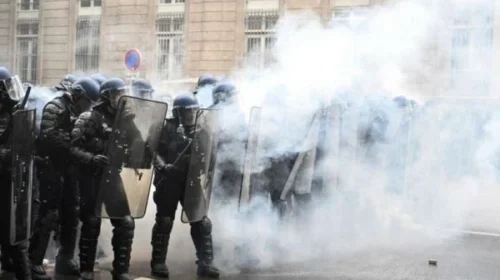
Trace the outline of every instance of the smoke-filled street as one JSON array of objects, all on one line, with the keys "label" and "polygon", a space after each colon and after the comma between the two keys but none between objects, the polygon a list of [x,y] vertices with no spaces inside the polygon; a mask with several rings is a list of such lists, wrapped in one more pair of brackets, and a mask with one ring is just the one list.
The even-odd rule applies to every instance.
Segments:
[{"label": "smoke-filled street", "polygon": [[69,0],[12,0],[0,7],[7,45],[0,54],[0,278],[22,280],[218,279],[250,280],[257,279],[500,279],[500,79],[499,0],[185,0],[78,0],[76,9]]},{"label": "smoke-filled street", "polygon": [[[500,254],[496,254],[500,249],[500,235],[485,235],[481,233],[468,233],[434,246],[431,241],[426,245],[403,247],[396,249],[389,249],[385,247],[367,248],[347,253],[340,252],[335,256],[326,259],[318,256],[318,259],[279,265],[271,269],[241,271],[241,273],[233,275],[223,275],[221,279],[249,280],[266,279],[276,280],[283,279],[479,279],[498,279],[500,275]],[[170,279],[198,279],[194,268],[191,264],[194,258],[190,261],[169,260],[169,267],[171,271]],[[140,256],[134,256],[134,260],[131,266],[132,273],[139,279],[149,279],[149,256],[145,256],[141,260]],[[99,267],[103,270],[99,275],[100,280],[112,279],[109,273],[110,265],[104,264]],[[437,261],[437,266],[429,265],[429,259]]]}]

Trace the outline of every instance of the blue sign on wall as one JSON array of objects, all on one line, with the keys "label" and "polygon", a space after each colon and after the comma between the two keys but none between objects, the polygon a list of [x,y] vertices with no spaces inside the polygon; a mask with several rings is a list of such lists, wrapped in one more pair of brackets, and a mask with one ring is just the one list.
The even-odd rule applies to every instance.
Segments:
[{"label": "blue sign on wall", "polygon": [[142,59],[142,56],[139,50],[135,49],[131,49],[127,51],[125,55],[125,65],[129,70],[134,71],[135,71],[140,67]]}]

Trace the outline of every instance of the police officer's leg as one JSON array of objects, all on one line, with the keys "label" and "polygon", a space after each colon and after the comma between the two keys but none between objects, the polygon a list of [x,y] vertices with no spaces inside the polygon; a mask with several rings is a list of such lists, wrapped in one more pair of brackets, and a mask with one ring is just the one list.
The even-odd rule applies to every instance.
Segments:
[{"label": "police officer's leg", "polygon": [[101,223],[101,219],[95,216],[95,194],[93,190],[92,180],[81,180],[79,185],[81,198],[80,201],[81,208],[80,215],[80,219],[82,223],[79,245],[80,273],[80,280],[91,280],[95,276],[93,274],[97,248],[98,238],[100,234]]},{"label": "police officer's leg", "polygon": [[0,204],[1,216],[2,216],[0,226],[2,233],[0,236],[2,243],[2,253],[6,252],[6,256],[12,260],[12,269],[15,273],[16,279],[21,280],[31,280],[31,271],[28,252],[29,241],[25,241],[13,246],[9,245],[10,237],[10,226],[8,214],[10,211],[9,207],[10,207],[8,191],[11,181],[10,179],[11,173],[4,173],[0,178],[0,186],[4,187],[0,194],[1,200]]},{"label": "police officer's leg", "polygon": [[[214,254],[213,256],[212,229],[212,224],[210,219],[206,216],[201,220],[196,222],[190,223],[191,229],[190,233],[196,250],[197,262],[198,267],[197,270],[197,274],[202,277],[218,278],[220,273],[218,268],[213,265]],[[183,192],[180,201],[183,206],[183,197],[184,193]]]},{"label": "police officer's leg", "polygon": [[12,260],[12,256],[11,247],[6,244],[1,246],[1,253],[0,260],[1,270],[7,272],[14,272],[14,265]]},{"label": "police officer's leg", "polygon": [[112,191],[113,196],[106,195],[104,203],[108,214],[112,217],[122,217],[118,219],[110,219],[113,228],[112,245],[114,253],[113,270],[112,272],[113,280],[124,280],[135,279],[128,274],[134,234],[135,224],[134,219],[132,218],[127,198],[121,179],[116,182],[115,187],[110,187],[109,190]]},{"label": "police officer's leg", "polygon": [[14,264],[15,271],[15,275],[17,280],[32,280],[32,274],[30,264],[28,251],[29,245],[29,241],[27,240],[16,245],[11,248],[12,255],[12,259]]},{"label": "police officer's leg", "polygon": [[283,219],[288,211],[288,205],[287,200],[282,200],[281,197],[282,190],[278,189],[271,189],[270,192],[270,197],[273,209],[278,213],[280,219]]},{"label": "police officer's leg", "polygon": [[58,225],[58,219],[59,215],[58,208],[61,184],[60,179],[60,174],[50,167],[46,167],[38,170],[38,176],[40,184],[39,192],[40,196],[40,205],[38,215],[30,245],[29,252],[32,265],[33,279],[51,279],[51,277],[47,275],[43,266],[43,261],[50,239],[51,233],[55,230]]},{"label": "police officer's leg", "polygon": [[197,222],[191,223],[191,236],[196,249],[196,253],[198,261],[197,262],[198,267],[197,274],[202,277],[218,278],[220,273],[218,268],[213,265],[213,261],[214,257],[213,253],[212,230],[212,224],[210,219],[205,216],[202,220]]},{"label": "police officer's leg", "polygon": [[62,211],[60,211],[60,245],[56,259],[56,265],[55,269],[57,274],[70,275],[78,276],[80,271],[78,264],[74,259],[74,253],[76,245],[76,240],[78,231],[79,213],[80,208],[79,205],[78,187],[77,182],[70,174],[66,174],[64,178],[64,184],[62,194]]},{"label": "police officer's leg", "polygon": [[151,242],[152,248],[151,271],[152,275],[159,277],[169,277],[169,271],[166,263],[166,259],[171,231],[173,227],[173,223],[177,206],[181,195],[182,188],[176,186],[174,182],[167,183],[164,181],[156,185],[156,189],[153,195],[153,198],[157,208],[156,219],[155,225],[153,226],[152,233],[152,238]]},{"label": "police officer's leg", "polygon": [[294,195],[296,206],[296,211],[295,211],[297,218],[298,222],[303,226],[306,224],[309,219],[309,217],[311,213],[311,205],[312,197],[311,193],[294,193]]},{"label": "police officer's leg", "polygon": [[0,183],[3,188],[0,188],[0,238],[1,248],[0,246],[1,253],[0,262],[2,271],[9,272],[14,272],[14,265],[12,260],[12,256],[11,247],[8,243],[9,239],[9,233],[8,229],[9,225],[8,216],[10,211],[9,210],[9,191],[8,187],[9,182],[5,180],[7,176],[0,176]]}]

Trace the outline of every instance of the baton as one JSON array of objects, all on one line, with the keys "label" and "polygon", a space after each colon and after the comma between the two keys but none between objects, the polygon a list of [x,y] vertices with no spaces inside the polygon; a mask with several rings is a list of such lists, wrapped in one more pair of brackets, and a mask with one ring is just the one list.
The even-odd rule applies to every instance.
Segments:
[{"label": "baton", "polygon": [[22,102],[21,101],[21,105],[19,109],[23,110],[25,107],[29,98],[31,91],[32,87],[30,86],[28,86],[26,90],[26,92]]}]

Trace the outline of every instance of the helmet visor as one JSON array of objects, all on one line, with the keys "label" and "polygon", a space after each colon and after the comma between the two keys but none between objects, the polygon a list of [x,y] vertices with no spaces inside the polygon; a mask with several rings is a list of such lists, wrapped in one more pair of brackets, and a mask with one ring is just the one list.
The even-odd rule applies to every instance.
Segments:
[{"label": "helmet visor", "polygon": [[118,102],[121,96],[126,95],[128,94],[128,90],[127,87],[124,87],[116,89],[108,90],[102,93],[108,95],[111,107],[116,108],[117,108],[118,104]]},{"label": "helmet visor", "polygon": [[180,123],[184,126],[194,126],[196,121],[196,114],[198,110],[198,107],[194,107],[190,108],[176,108]]},{"label": "helmet visor", "polygon": [[23,86],[18,76],[16,76],[18,75],[14,76],[9,79],[1,80],[0,83],[0,92],[5,95],[6,95],[12,100],[17,102],[21,100],[24,97],[25,93]]}]

